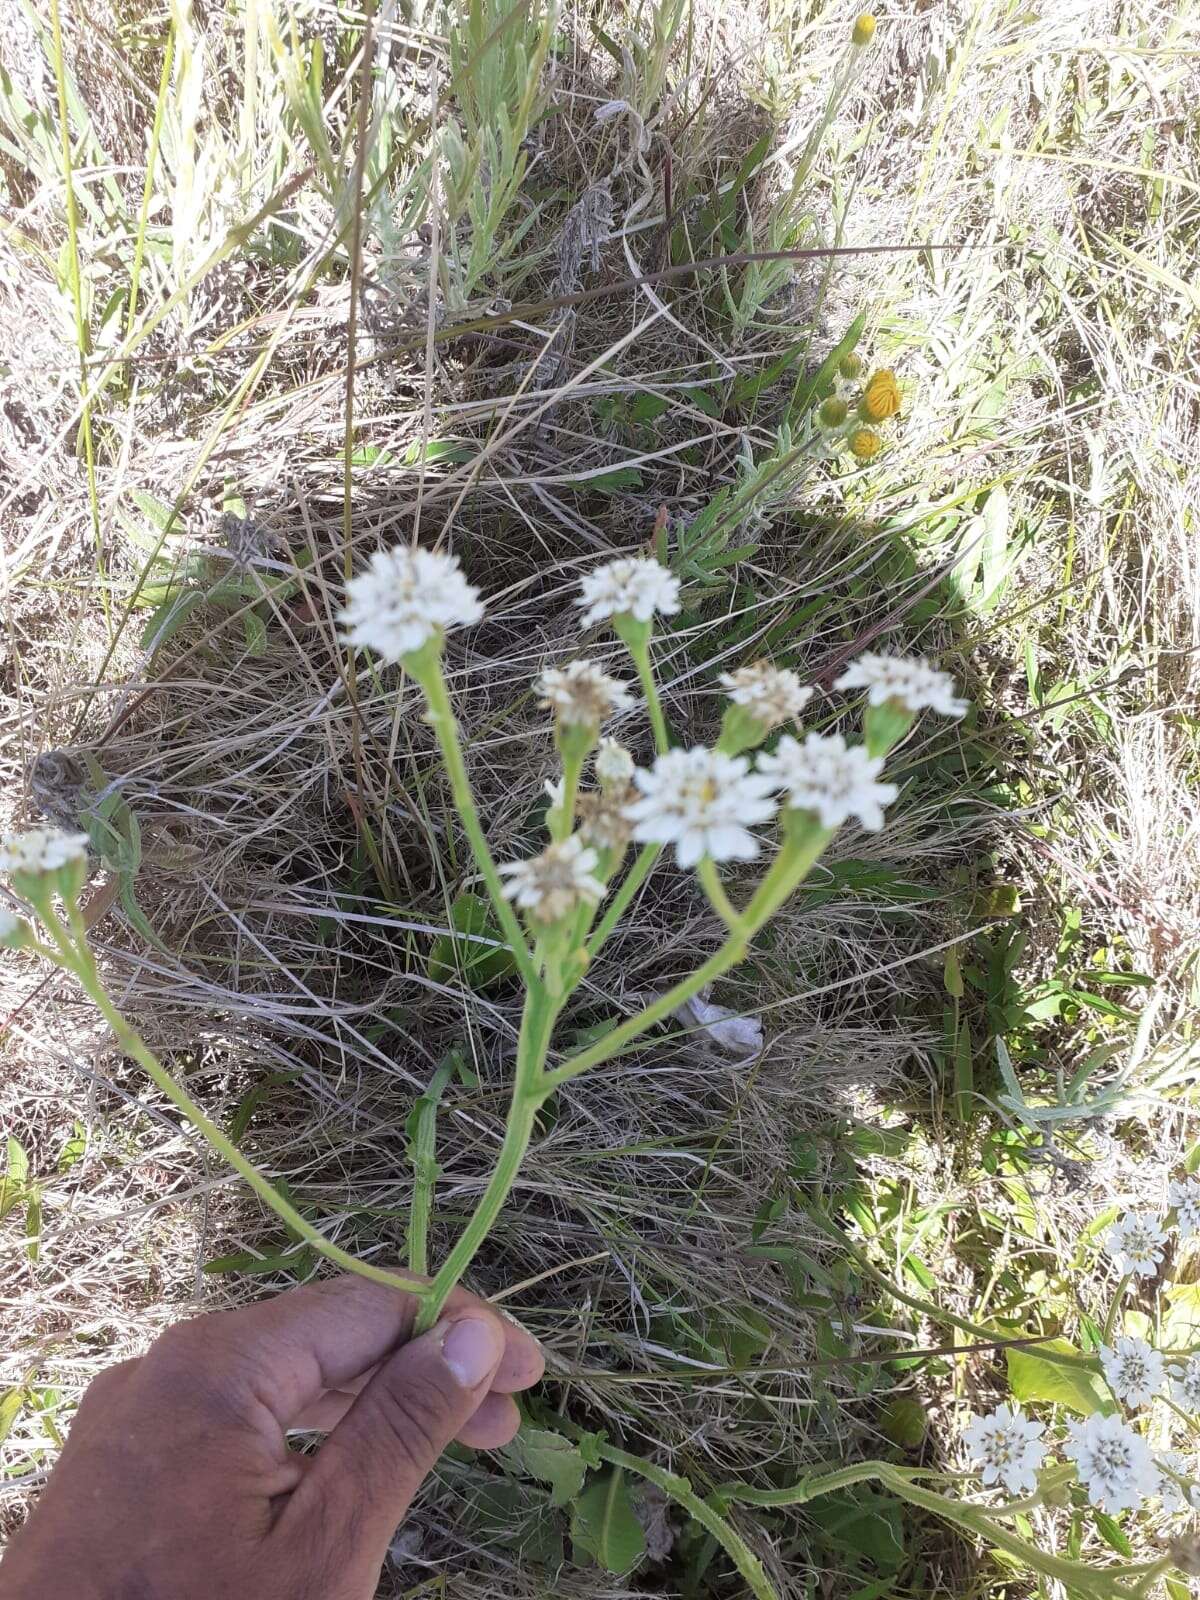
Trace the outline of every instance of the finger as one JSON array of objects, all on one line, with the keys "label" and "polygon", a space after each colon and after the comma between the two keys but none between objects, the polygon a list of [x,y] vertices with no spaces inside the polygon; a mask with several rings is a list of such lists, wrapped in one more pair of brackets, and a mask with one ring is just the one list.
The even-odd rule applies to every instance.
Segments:
[{"label": "finger", "polygon": [[491,1450],[498,1449],[511,1442],[519,1430],[522,1416],[510,1395],[497,1393],[493,1390],[483,1400],[473,1415],[465,1422],[456,1435],[457,1442],[474,1449]]},{"label": "finger", "polygon": [[[252,1382],[255,1395],[264,1401],[284,1429],[326,1390],[348,1390],[410,1335],[417,1308],[416,1297],[350,1274],[307,1285],[244,1308],[200,1320],[210,1324],[213,1364],[224,1349],[230,1365]],[[540,1377],[545,1363],[534,1339],[514,1323],[496,1318],[505,1335],[505,1347],[496,1377],[497,1386],[507,1391],[528,1386]],[[458,1288],[448,1298],[442,1316],[454,1318],[473,1308],[486,1313],[485,1302]]]},{"label": "finger", "polygon": [[[492,1391],[485,1396],[478,1409],[459,1431],[457,1441],[474,1449],[496,1449],[509,1442],[520,1427],[520,1412],[509,1395],[497,1392],[494,1385]],[[328,1391],[304,1411],[292,1424],[294,1430],[331,1433],[348,1413],[358,1396],[353,1392]]]},{"label": "finger", "polygon": [[440,1322],[434,1329],[406,1345],[387,1360],[325,1442],[314,1464],[293,1496],[275,1529],[282,1539],[325,1528],[340,1539],[346,1526],[357,1526],[356,1555],[376,1572],[397,1526],[420,1485],[442,1451],[480,1407],[503,1356],[506,1336],[500,1319],[477,1304],[467,1314]]}]

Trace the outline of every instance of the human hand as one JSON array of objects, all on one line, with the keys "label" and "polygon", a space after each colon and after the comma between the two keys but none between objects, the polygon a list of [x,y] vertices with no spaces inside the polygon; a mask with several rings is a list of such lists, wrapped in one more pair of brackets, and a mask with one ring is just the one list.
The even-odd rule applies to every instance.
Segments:
[{"label": "human hand", "polygon": [[[239,1310],[212,1314],[175,1325],[142,1358],[108,1369],[89,1387],[41,1500],[0,1567],[0,1600],[46,1600],[53,1594],[96,1600],[371,1600],[390,1541],[418,1488],[452,1438],[479,1449],[507,1444],[520,1424],[512,1394],[538,1381],[545,1365],[535,1341],[466,1291],[453,1292],[436,1327],[408,1343],[417,1305],[413,1297],[351,1275],[306,1286]],[[285,1435],[293,1427],[329,1432],[315,1457],[291,1453]]]}]

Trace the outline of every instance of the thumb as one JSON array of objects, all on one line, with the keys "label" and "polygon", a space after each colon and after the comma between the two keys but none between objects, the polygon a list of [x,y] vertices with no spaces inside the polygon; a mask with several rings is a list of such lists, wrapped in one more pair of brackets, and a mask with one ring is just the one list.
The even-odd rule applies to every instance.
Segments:
[{"label": "thumb", "polygon": [[467,1314],[440,1323],[393,1354],[383,1364],[324,1443],[312,1467],[292,1497],[280,1524],[312,1518],[342,1539],[348,1526],[358,1530],[355,1554],[377,1574],[396,1529],[421,1484],[441,1454],[485,1398],[505,1350],[505,1331],[499,1319],[476,1306]]}]

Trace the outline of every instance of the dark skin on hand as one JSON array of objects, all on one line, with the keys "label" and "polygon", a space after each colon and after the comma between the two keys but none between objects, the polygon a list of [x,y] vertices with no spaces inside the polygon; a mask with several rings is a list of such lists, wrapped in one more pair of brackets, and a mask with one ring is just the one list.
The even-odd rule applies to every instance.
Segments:
[{"label": "dark skin on hand", "polygon": [[[208,1315],[172,1327],[144,1356],[104,1372],[88,1389],[41,1499],[0,1565],[1,1600],[371,1600],[390,1543],[421,1483],[451,1440],[487,1450],[508,1443],[520,1425],[513,1394],[539,1381],[545,1364],[535,1341],[470,1293],[456,1289],[435,1328],[413,1340],[415,1298],[353,1275],[303,1287],[239,1310]],[[314,1429],[328,1434],[316,1455],[298,1455],[287,1447],[288,1429]]]}]

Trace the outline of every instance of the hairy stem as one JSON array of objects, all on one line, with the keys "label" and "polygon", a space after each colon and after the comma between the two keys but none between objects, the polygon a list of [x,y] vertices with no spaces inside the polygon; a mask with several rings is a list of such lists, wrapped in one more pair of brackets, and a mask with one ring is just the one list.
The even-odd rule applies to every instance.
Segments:
[{"label": "hairy stem", "polygon": [[439,743],[456,806],[501,927],[528,989],[541,988],[526,939],[510,903],[507,899],[477,813],[462,754],[458,731],[440,661],[435,660],[418,675],[429,705],[429,719]]},{"label": "hairy stem", "polygon": [[663,847],[658,844],[649,844],[644,846],[610,901],[603,917],[588,941],[587,952],[589,959],[594,959],[614,929],[635,895],[651,872]]},{"label": "hairy stem", "polygon": [[744,958],[749,938],[755,934],[807,874],[831,835],[829,830],[810,828],[805,831],[798,828],[789,835],[782,851],[742,915],[738,931],[732,933],[723,946],[702,965],[651,1004],[601,1038],[596,1043],[545,1076],[546,1085],[552,1090],[616,1055],[657,1022],[667,1019],[677,1008]]},{"label": "hairy stem", "polygon": [[[233,1168],[272,1211],[316,1252],[344,1269],[378,1283],[422,1297],[430,1293],[429,1286],[403,1274],[370,1265],[330,1242],[289,1203],[205,1114],[154,1055],[116,1007],[103,984],[86,939],[86,930],[77,906],[68,908],[76,943],[69,965],[112,1029],[122,1049],[143,1068],[158,1088],[194,1126],[209,1146]],[[42,912],[52,934],[55,930],[48,909]]]},{"label": "hairy stem", "polygon": [[474,1212],[440,1268],[418,1310],[415,1332],[422,1333],[435,1324],[448,1296],[460,1280],[500,1214],[519,1171],[530,1141],[537,1113],[545,1098],[543,1063],[558,1008],[540,985],[527,991],[518,1044],[514,1086],[503,1139],[495,1167]]}]

